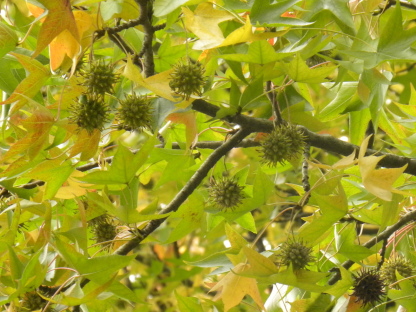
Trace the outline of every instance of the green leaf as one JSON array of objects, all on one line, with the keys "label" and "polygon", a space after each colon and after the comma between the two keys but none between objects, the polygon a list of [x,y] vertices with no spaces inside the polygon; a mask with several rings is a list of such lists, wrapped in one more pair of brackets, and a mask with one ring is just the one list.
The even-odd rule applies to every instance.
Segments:
[{"label": "green leaf", "polygon": [[218,252],[200,260],[194,261],[183,261],[186,263],[193,266],[201,267],[205,268],[222,267],[230,268],[234,266],[226,255],[227,251],[221,251],[223,252]]},{"label": "green leaf", "polygon": [[11,277],[12,275],[14,281],[19,281],[21,277],[24,270],[24,265],[19,259],[15,251],[12,247],[8,246],[9,252],[10,269]]},{"label": "green leaf", "polygon": [[85,182],[99,184],[99,185],[114,184],[128,184],[136,174],[139,169],[146,161],[150,152],[154,147],[156,140],[156,136],[152,136],[146,142],[136,154],[132,152],[126,147],[120,144],[114,157],[110,169],[107,171],[98,171],[92,172],[79,179]]},{"label": "green leaf", "polygon": [[322,109],[319,114],[320,121],[326,121],[331,120],[338,117],[343,112],[348,108],[352,101],[353,96],[356,94],[357,88],[357,82],[344,82],[340,88],[337,91],[335,98]]},{"label": "green leaf", "polygon": [[19,83],[19,82],[13,74],[13,66],[12,66],[14,62],[11,60],[6,58],[2,58],[1,60],[0,58],[0,72],[2,73],[0,76],[0,89],[7,93],[8,94],[12,94],[14,90],[15,90]]},{"label": "green leaf", "polygon": [[238,224],[242,227],[254,233],[258,233],[257,232],[255,221],[253,216],[251,212],[248,212],[241,216],[233,220],[235,221],[234,222]]},{"label": "green leaf", "polygon": [[173,64],[177,63],[182,57],[185,53],[186,49],[186,45],[179,44],[177,45],[172,45],[171,38],[168,34],[162,42],[161,46],[159,48],[154,60],[155,64],[155,70],[158,72],[162,72],[171,69]]},{"label": "green leaf", "polygon": [[25,267],[25,268],[19,281],[19,289],[23,292],[29,291],[34,289],[38,287],[43,281],[45,277],[46,273],[48,269],[47,266],[44,266],[40,263],[39,258],[41,254],[44,250],[40,248],[37,252],[32,255],[30,260]]},{"label": "green leaf", "polygon": [[351,273],[343,267],[342,266],[338,266],[339,271],[340,269],[341,275],[341,279],[334,285],[329,289],[325,291],[327,292],[327,293],[332,295],[336,298],[338,298],[345,294],[351,287],[353,284],[353,279]]},{"label": "green leaf", "polygon": [[321,215],[316,216],[316,212],[314,218],[310,222],[305,224],[300,228],[299,233],[299,238],[305,242],[309,242],[313,245],[314,242],[328,230],[332,227],[334,223],[344,217],[348,210],[348,204],[346,196],[341,187],[338,195],[321,195],[314,192],[312,196],[314,200],[316,200],[317,205],[320,207]]},{"label": "green leaf", "polygon": [[221,59],[222,58],[229,61],[242,62],[252,63],[259,64],[263,65],[269,63],[282,59],[292,54],[292,53],[288,52],[284,53],[279,53],[275,51],[271,44],[264,40],[260,41],[255,41],[250,44],[248,50],[248,54],[229,54],[221,55]]},{"label": "green leaf", "polygon": [[385,25],[380,35],[380,39],[378,45],[378,52],[387,55],[396,55],[398,51],[403,51],[411,49],[410,47],[416,40],[416,28],[411,28],[405,31],[402,25],[403,22],[400,1],[396,1],[396,5],[394,10],[388,21],[386,21]]},{"label": "green leaf", "polygon": [[190,197],[189,195],[187,202],[180,207],[179,210],[172,214],[169,219],[180,218],[180,220],[173,230],[166,243],[170,243],[178,240],[196,229],[201,227],[204,214],[204,209],[203,211],[204,204],[204,200],[201,195],[197,193],[193,193]]},{"label": "green leaf", "polygon": [[129,265],[131,261],[135,258],[135,255],[128,256],[114,255],[108,255],[106,256],[101,256],[88,259],[84,257],[77,258],[74,264],[74,268],[81,274],[87,278],[94,281],[99,283],[103,283],[109,281],[114,273],[123,268]]},{"label": "green leaf", "polygon": [[204,312],[198,299],[193,297],[186,297],[179,295],[176,290],[175,292],[175,296],[177,300],[178,304],[179,311],[182,312]]},{"label": "green leaf", "polygon": [[252,203],[253,207],[255,206],[259,206],[263,205],[267,203],[274,189],[275,185],[268,175],[267,175],[259,168],[257,172],[254,180],[253,191],[253,196]]},{"label": "green leaf", "polygon": [[288,268],[288,269],[280,273],[274,274],[264,278],[260,277],[258,279],[259,282],[272,284],[277,283],[283,284],[299,288],[307,291],[319,293],[320,292],[325,292],[332,287],[330,286],[323,286],[317,285],[317,281],[318,282],[328,276],[328,274],[324,272],[317,272],[302,270],[293,271],[292,268]]},{"label": "green leaf", "polygon": [[18,42],[18,37],[13,29],[4,23],[0,23],[0,58],[1,58],[16,47]]},{"label": "green leaf", "polygon": [[274,4],[271,4],[267,1],[260,0],[256,0],[253,5],[251,11],[250,17],[253,24],[257,24],[271,26],[304,26],[309,25],[314,23],[312,22],[306,22],[296,18],[281,17],[281,15],[291,8],[297,3],[301,0],[284,0]]},{"label": "green leaf", "polygon": [[163,16],[168,14],[188,1],[189,0],[155,0],[154,5],[153,3],[154,15],[157,17]]},{"label": "green leaf", "polygon": [[335,21],[338,26],[346,33],[350,35],[355,35],[355,28],[354,23],[350,9],[348,5],[349,1],[347,0],[315,0],[309,2],[309,13],[305,15],[305,20],[314,21],[320,22],[321,20],[324,24],[327,20]]},{"label": "green leaf", "polygon": [[344,224],[336,225],[335,238],[335,244],[338,252],[343,255],[357,263],[373,254],[373,252],[367,248],[356,244],[355,242],[357,237],[356,232],[356,228],[355,224],[351,223],[345,226]]},{"label": "green leaf", "polygon": [[288,64],[283,64],[285,70],[291,79],[297,82],[312,83],[319,83],[327,81],[327,77],[335,70],[336,66],[330,65],[321,66],[316,68],[310,69],[303,60],[298,52],[292,61]]},{"label": "green leaf", "polygon": [[240,107],[242,107],[244,111],[245,110],[256,108],[256,104],[259,102],[265,102],[267,99],[264,93],[263,86],[263,77],[261,76],[255,79],[249,83],[247,87],[244,91],[241,97],[240,102]]}]

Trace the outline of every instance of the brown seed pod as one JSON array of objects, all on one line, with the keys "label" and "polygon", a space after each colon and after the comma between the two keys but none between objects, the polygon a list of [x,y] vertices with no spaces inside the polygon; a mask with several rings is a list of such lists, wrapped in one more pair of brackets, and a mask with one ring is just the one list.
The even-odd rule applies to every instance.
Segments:
[{"label": "brown seed pod", "polygon": [[384,289],[385,285],[383,280],[378,271],[371,269],[368,270],[364,269],[354,276],[354,281],[353,288],[354,286],[354,291],[352,295],[356,297],[356,302],[361,302],[361,305],[364,306],[368,304],[372,304],[373,305],[382,300],[382,298],[385,294]]}]

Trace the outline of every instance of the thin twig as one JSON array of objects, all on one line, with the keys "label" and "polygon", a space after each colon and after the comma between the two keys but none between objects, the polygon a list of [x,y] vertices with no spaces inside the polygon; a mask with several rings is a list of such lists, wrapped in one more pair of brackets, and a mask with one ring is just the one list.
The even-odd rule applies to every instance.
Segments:
[{"label": "thin twig", "polygon": [[[249,130],[242,128],[227,141],[213,152],[205,161],[186,184],[165,209],[160,212],[160,214],[164,214],[178,210],[183,203],[200,184],[217,162],[235,146],[239,144],[245,137],[251,133]],[[146,226],[138,235],[115,251],[115,254],[121,255],[125,255],[138,246],[145,238],[156,230],[167,218],[162,218],[164,219],[151,220]]]},{"label": "thin twig", "polygon": [[[392,234],[408,223],[416,220],[416,210],[410,212],[405,215],[396,223],[386,228],[385,230],[362,245],[367,248],[371,248],[378,243],[388,239]],[[342,278],[340,272],[336,272],[334,276],[332,276],[328,282],[329,285],[332,285]],[[346,260],[341,266],[348,270],[355,262],[351,260]]]}]

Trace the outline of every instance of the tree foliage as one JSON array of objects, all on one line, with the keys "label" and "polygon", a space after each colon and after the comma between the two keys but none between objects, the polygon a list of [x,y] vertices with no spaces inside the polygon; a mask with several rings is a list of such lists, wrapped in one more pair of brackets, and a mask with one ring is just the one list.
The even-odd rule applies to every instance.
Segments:
[{"label": "tree foliage", "polygon": [[416,8],[412,1],[347,0],[221,0],[217,1],[195,0],[6,0],[1,3],[0,42],[0,87],[2,99],[0,170],[1,201],[0,226],[0,302],[4,311],[271,311],[395,311],[402,308],[416,312],[414,279],[416,264],[414,231],[416,110],[415,72]]}]

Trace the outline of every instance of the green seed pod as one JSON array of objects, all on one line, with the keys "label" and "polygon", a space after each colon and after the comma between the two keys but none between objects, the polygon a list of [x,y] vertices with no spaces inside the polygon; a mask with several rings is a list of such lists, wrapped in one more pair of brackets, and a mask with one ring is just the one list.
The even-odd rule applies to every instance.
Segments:
[{"label": "green seed pod", "polygon": [[87,97],[71,106],[69,118],[71,122],[76,124],[81,129],[85,129],[88,133],[92,133],[96,129],[101,131],[104,127],[106,122],[108,122],[109,109],[103,99],[98,97]]},{"label": "green seed pod", "polygon": [[245,197],[243,191],[244,187],[239,185],[233,178],[224,177],[220,180],[212,179],[208,190],[209,192],[209,202],[222,210],[231,208],[233,210],[241,203],[243,198]]},{"label": "green seed pod", "polygon": [[[414,267],[410,261],[401,256],[397,256],[387,260],[382,266],[380,272],[381,276],[384,280],[387,285],[393,284],[397,281],[396,270],[400,275],[404,277],[408,277],[413,276],[415,272]],[[399,285],[394,285],[394,289],[399,289]]]},{"label": "green seed pod", "polygon": [[316,259],[312,256],[312,248],[307,246],[302,242],[297,241],[293,240],[289,240],[281,245],[279,250],[276,255],[277,260],[278,258],[277,264],[282,264],[287,266],[292,265],[293,269],[296,270],[304,269],[307,265]]},{"label": "green seed pod", "polygon": [[22,297],[22,311],[34,311],[43,309],[47,303],[47,301],[40,296],[36,291],[26,292]]},{"label": "green seed pod", "polygon": [[169,83],[170,88],[175,92],[185,97],[187,101],[193,93],[199,96],[203,95],[202,94],[201,89],[205,82],[204,74],[205,70],[200,62],[189,62],[189,64],[176,64],[172,73],[171,74],[171,80]]},{"label": "green seed pod", "polygon": [[88,93],[101,96],[106,93],[114,93],[113,85],[119,80],[118,75],[114,73],[114,67],[105,63],[102,61],[98,61],[91,64],[89,69],[82,72],[82,76],[86,79],[82,84],[88,88]]},{"label": "green seed pod", "polygon": [[95,234],[94,239],[96,240],[96,244],[97,243],[111,242],[117,236],[116,225],[108,219],[104,222],[100,222],[93,227],[93,233]]},{"label": "green seed pod", "polygon": [[383,280],[379,273],[375,270],[365,270],[365,269],[354,276],[354,284],[353,282],[354,291],[352,295],[356,297],[356,302],[361,302],[361,306],[363,307],[368,304],[373,305],[380,301],[385,294],[384,289],[385,285]]},{"label": "green seed pod", "polygon": [[127,95],[125,99],[120,101],[120,106],[117,111],[118,127],[120,130],[122,129],[130,131],[139,130],[146,128],[150,128],[152,120],[152,108],[150,99],[144,96],[138,96],[135,94]]},{"label": "green seed pod", "polygon": [[279,163],[283,164],[285,161],[292,160],[298,157],[303,151],[305,144],[305,137],[301,131],[294,125],[289,124],[287,125],[281,125],[275,128],[261,143],[262,161],[270,166],[275,166]]}]

